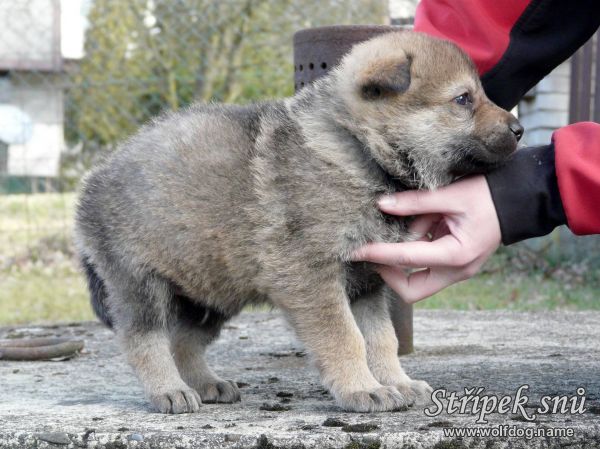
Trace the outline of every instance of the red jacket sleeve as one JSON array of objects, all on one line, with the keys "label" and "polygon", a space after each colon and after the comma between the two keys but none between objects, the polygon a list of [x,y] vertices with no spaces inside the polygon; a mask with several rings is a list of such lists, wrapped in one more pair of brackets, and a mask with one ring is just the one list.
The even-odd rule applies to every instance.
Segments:
[{"label": "red jacket sleeve", "polygon": [[595,234],[600,234],[600,124],[591,122],[583,122],[561,128],[553,134],[553,140],[555,151],[555,164],[559,190],[568,224],[572,232],[578,235]]},{"label": "red jacket sleeve", "polygon": [[415,30],[455,42],[473,58],[479,70],[484,87],[489,98],[498,105],[506,109],[512,109],[527,91],[586,42],[600,26],[600,1],[596,0],[423,0],[419,3],[415,16]]},{"label": "red jacket sleeve", "polygon": [[[415,30],[455,42],[473,58],[479,70],[484,88],[489,98],[497,104],[507,109],[513,108],[524,94],[555,67],[565,60],[590,38],[600,25],[600,0],[515,0],[511,2],[494,0],[421,0],[415,18]],[[560,197],[569,228],[578,235],[600,233],[600,124],[588,122],[568,126],[556,131],[553,137],[553,154],[548,154],[551,163],[553,158],[552,174],[546,174],[547,179],[557,179]],[[539,184],[529,193],[527,181],[501,179],[515,173],[537,175],[535,171],[524,166],[511,168],[488,178],[491,189],[501,193],[494,199],[499,218],[506,217],[503,240],[513,242],[526,237],[523,229],[508,229],[520,211],[510,209],[520,207],[531,193],[531,204],[536,203],[534,197],[547,199],[536,204],[552,204],[552,183],[546,181],[547,191],[541,191]],[[531,229],[527,237],[543,234]],[[540,210],[538,215],[545,218],[548,214]],[[524,164],[518,160],[512,165]]]},{"label": "red jacket sleeve", "polygon": [[414,27],[415,31],[423,32],[430,35],[455,42],[465,51],[469,54],[474,61],[482,76],[498,63],[508,47],[510,31],[529,4],[531,0],[516,0],[512,3],[510,8],[506,7],[506,2],[495,0],[438,1],[423,1],[418,5]]}]

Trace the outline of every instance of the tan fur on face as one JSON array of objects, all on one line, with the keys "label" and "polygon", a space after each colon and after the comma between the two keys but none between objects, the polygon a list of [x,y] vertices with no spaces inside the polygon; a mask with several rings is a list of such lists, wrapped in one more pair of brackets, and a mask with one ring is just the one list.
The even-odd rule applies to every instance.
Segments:
[{"label": "tan fur on face", "polygon": [[[388,33],[357,46],[344,59],[333,75],[336,81],[330,84],[343,103],[341,107],[350,114],[338,114],[341,125],[350,129],[369,147],[374,158],[392,175],[402,178],[409,172],[416,178],[409,186],[432,189],[449,182],[453,179],[450,148],[460,143],[472,139],[486,145],[481,149],[482,157],[490,161],[501,159],[517,145],[507,125],[515,117],[491,103],[486,97],[474,65],[467,55],[452,43],[438,40],[418,33]],[[405,79],[403,71],[408,64],[410,68],[410,84],[404,89],[386,91],[380,100],[366,99],[361,94],[363,86],[375,81],[394,86],[396,78]],[[454,104],[453,99],[467,91],[473,99],[473,115]],[[398,153],[410,153],[410,168]],[[418,147],[419,152],[411,151]]]},{"label": "tan fur on face", "polygon": [[375,61],[374,63],[361,71],[358,76],[357,85],[360,86],[360,94],[363,99],[376,99],[379,95],[382,98],[389,96],[397,96],[398,94],[406,92],[410,85],[411,79],[410,73],[411,59],[406,57],[400,59],[396,57],[393,59],[383,59]]}]

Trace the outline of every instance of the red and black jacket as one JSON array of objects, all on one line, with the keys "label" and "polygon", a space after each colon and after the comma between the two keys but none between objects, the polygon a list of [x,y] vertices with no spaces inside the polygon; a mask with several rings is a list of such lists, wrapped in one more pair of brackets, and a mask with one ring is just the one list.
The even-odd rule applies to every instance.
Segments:
[{"label": "red and black jacket", "polygon": [[[415,20],[415,30],[455,42],[473,58],[479,70],[484,88],[489,98],[504,109],[512,109],[523,95],[554,68],[566,59],[588,40],[600,25],[600,0],[422,0],[417,9]],[[519,150],[511,161],[502,168],[488,175],[487,179],[499,219],[504,243],[508,244],[528,238],[546,234],[559,225],[566,223],[575,235],[600,234],[600,123],[583,122],[561,128],[553,134],[552,142],[548,146]]]}]

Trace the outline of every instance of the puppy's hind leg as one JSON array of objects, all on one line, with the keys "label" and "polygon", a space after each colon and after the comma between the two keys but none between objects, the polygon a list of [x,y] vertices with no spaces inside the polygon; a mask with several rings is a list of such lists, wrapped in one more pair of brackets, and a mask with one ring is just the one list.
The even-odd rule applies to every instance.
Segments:
[{"label": "puppy's hind leg", "polygon": [[172,292],[168,283],[153,276],[147,276],[142,282],[129,276],[125,279],[121,274],[120,278],[112,278],[113,282],[107,284],[109,295],[114,311],[116,332],[126,353],[129,363],[134,369],[154,407],[163,413],[190,413],[198,411],[201,403],[199,395],[182,380],[170,351],[170,343],[168,325],[172,296]]},{"label": "puppy's hind leg", "polygon": [[406,399],[408,404],[411,405],[416,402],[421,404],[429,401],[432,389],[425,381],[413,380],[405,373],[398,358],[398,342],[389,311],[389,301],[386,287],[379,291],[354,300],[352,304],[352,311],[362,334],[365,340],[368,366],[376,379],[382,384],[395,387]]},{"label": "puppy's hind leg", "polygon": [[223,380],[213,372],[206,362],[204,356],[208,344],[218,337],[222,324],[226,321],[226,317],[216,311],[194,305],[182,298],[177,313],[177,324],[171,329],[171,350],[180,374],[186,383],[198,392],[203,402],[208,403],[231,403],[240,401],[240,392],[235,382]]}]

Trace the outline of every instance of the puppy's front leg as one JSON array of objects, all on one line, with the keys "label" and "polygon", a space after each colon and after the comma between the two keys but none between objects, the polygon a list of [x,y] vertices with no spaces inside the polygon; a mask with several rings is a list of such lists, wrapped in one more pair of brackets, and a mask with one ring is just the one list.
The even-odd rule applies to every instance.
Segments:
[{"label": "puppy's front leg", "polygon": [[340,406],[348,411],[367,412],[405,409],[407,405],[405,398],[393,387],[383,386],[374,378],[367,365],[365,342],[353,317],[348,300],[341,282],[317,280],[311,281],[306,278],[293,283],[297,288],[292,291],[288,288],[285,294],[277,293],[273,299],[286,313],[290,321],[314,358],[324,384],[331,392]]},{"label": "puppy's front leg", "polygon": [[352,303],[352,311],[366,343],[367,359],[368,365],[375,378],[384,385],[394,386],[406,398],[407,404],[412,405],[415,401],[422,404],[429,401],[432,389],[425,381],[413,380],[404,372],[398,358],[398,342],[389,311],[389,302],[386,287],[377,292],[357,299]]}]

